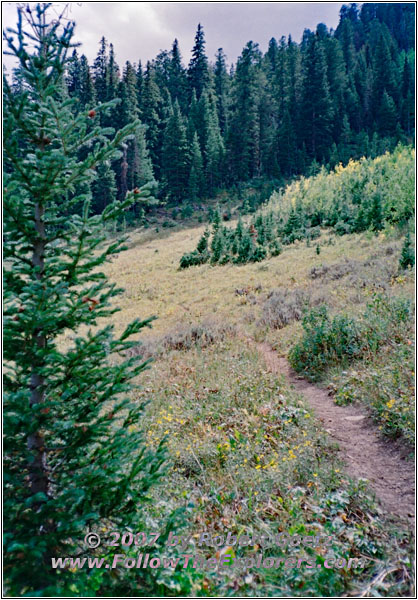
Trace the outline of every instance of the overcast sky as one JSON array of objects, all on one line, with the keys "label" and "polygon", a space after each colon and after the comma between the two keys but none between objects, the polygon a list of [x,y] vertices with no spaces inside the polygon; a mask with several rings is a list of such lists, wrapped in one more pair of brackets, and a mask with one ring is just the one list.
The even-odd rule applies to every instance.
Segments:
[{"label": "overcast sky", "polygon": [[[261,50],[265,51],[272,36],[278,39],[283,35],[291,34],[293,39],[299,42],[305,28],[315,29],[318,23],[323,22],[330,28],[337,27],[341,2],[125,2],[70,2],[70,18],[77,22],[75,40],[83,43],[80,49],[92,63],[97,53],[100,39],[103,35],[114,44],[118,65],[123,65],[126,60],[137,63],[140,58],[143,64],[155,57],[161,49],[170,49],[175,36],[178,40],[185,64],[189,60],[197,24],[201,23],[204,27],[206,42],[206,51],[211,62],[217,49],[221,46],[227,55],[228,63],[235,62],[245,44],[250,40],[259,43]],[[3,27],[14,26],[16,19],[16,3],[3,3]]]}]

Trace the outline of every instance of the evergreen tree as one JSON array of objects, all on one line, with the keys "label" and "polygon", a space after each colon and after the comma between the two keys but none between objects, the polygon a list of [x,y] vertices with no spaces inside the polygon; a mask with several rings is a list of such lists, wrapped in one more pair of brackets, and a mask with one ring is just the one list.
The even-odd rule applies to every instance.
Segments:
[{"label": "evergreen tree", "polygon": [[129,140],[128,153],[128,189],[132,190],[136,188],[141,188],[148,183],[149,188],[154,196],[157,192],[158,185],[155,179],[152,163],[147,147],[144,128],[142,127],[137,129],[131,140]]},{"label": "evergreen tree", "polygon": [[107,80],[106,99],[111,100],[117,97],[118,87],[120,78],[119,73],[119,68],[116,62],[115,57],[114,48],[112,43],[110,43],[109,50],[109,57],[107,71]]},{"label": "evergreen tree", "polygon": [[309,155],[313,158],[322,160],[327,158],[332,141],[332,122],[334,116],[327,75],[327,70],[324,50],[318,38],[314,37],[310,42],[305,57],[305,68],[303,96],[303,119],[301,125],[304,131],[304,138]]},{"label": "evergreen tree", "polygon": [[278,132],[277,145],[276,154],[280,168],[280,172],[286,176],[290,176],[297,171],[297,163],[296,159],[297,145],[297,140],[290,114],[290,110],[286,109],[284,115],[281,125]]},{"label": "evergreen tree", "polygon": [[189,164],[188,147],[185,127],[178,103],[179,102],[175,101],[172,113],[168,120],[164,133],[164,138],[162,152],[162,172],[164,180],[166,193],[169,199],[178,202],[182,202],[186,197],[188,187],[189,169]]},{"label": "evergreen tree", "polygon": [[170,61],[168,67],[168,78],[167,85],[170,95],[172,103],[177,100],[182,113],[185,113],[188,104],[187,89],[187,76],[186,71],[183,66],[179,47],[178,40],[175,38],[170,55]]},{"label": "evergreen tree", "polygon": [[[116,311],[109,303],[119,292],[99,270],[108,258],[123,248],[123,240],[106,244],[105,226],[143,194],[131,194],[121,202],[108,205],[100,216],[89,216],[89,198],[77,198],[68,193],[78,185],[92,182],[98,166],[113,157],[124,138],[136,131],[136,121],[117,133],[111,142],[89,110],[75,115],[74,100],[68,100],[63,83],[74,24],[48,15],[49,5],[41,4],[25,13],[20,7],[17,31],[5,34],[9,51],[20,61],[27,91],[17,100],[8,82],[4,81],[5,103],[5,285],[4,472],[5,584],[10,596],[131,596],[157,593],[149,576],[124,574],[116,579],[110,569],[93,570],[52,569],[51,556],[95,556],[95,551],[81,543],[87,533],[111,529],[147,531],[147,516],[143,506],[149,497],[149,488],[160,478],[164,453],[161,445],[155,452],[147,448],[141,428],[142,408],[132,400],[132,382],[147,364],[123,357],[136,342],[130,341],[151,320],[131,322],[120,337],[114,337],[111,326],[100,327],[101,320]],[[71,216],[71,204],[84,201],[83,214]],[[89,143],[89,154],[81,161],[77,149]],[[62,339],[70,330],[73,336],[63,348]],[[112,563],[114,552],[107,550],[106,560]],[[165,586],[159,579],[158,592]]]},{"label": "evergreen tree", "polygon": [[210,234],[209,229],[206,229],[204,233],[200,239],[197,246],[197,251],[201,254],[205,253],[207,251],[208,247],[208,241]]},{"label": "evergreen tree", "polygon": [[142,117],[141,107],[142,105],[142,99],[144,84],[144,75],[143,73],[141,59],[140,61],[139,59],[138,64],[136,71],[136,77],[137,97],[138,103],[137,101],[140,116]]},{"label": "evergreen tree", "polygon": [[407,56],[405,56],[402,77],[402,104],[401,119],[402,125],[407,135],[410,135],[414,127],[415,105],[413,76]]},{"label": "evergreen tree", "polygon": [[108,69],[107,44],[106,38],[102,37],[98,54],[93,64],[94,83],[97,102],[104,102],[108,99],[107,95],[108,91],[108,78],[109,74]]},{"label": "evergreen tree", "polygon": [[156,83],[155,70],[153,66],[148,61],[144,79],[142,101],[140,108],[141,108],[143,122],[147,125],[146,134],[147,147],[149,151],[156,177],[160,180],[161,162],[162,130],[161,116],[162,106],[162,99],[159,88]]},{"label": "evergreen tree", "polygon": [[397,97],[399,85],[397,81],[396,72],[396,67],[393,63],[390,48],[390,39],[386,30],[382,26],[378,29],[379,35],[376,44],[373,59],[373,84],[372,99],[375,119],[379,111],[382,103],[382,100],[385,90],[393,99]]},{"label": "evergreen tree", "polygon": [[222,178],[224,151],[224,146],[219,126],[217,112],[216,102],[213,91],[209,90],[204,92],[199,101],[201,108],[201,114],[203,129],[203,136],[205,140],[204,151],[206,182],[206,190],[209,195],[213,195],[217,187],[221,182]]},{"label": "evergreen tree", "polygon": [[377,124],[378,132],[383,136],[391,136],[395,135],[396,131],[397,121],[397,113],[395,104],[392,97],[384,90],[381,100],[379,110],[377,114]]},{"label": "evergreen tree", "polygon": [[88,107],[92,106],[96,100],[96,96],[95,89],[93,81],[87,59],[83,54],[80,59],[80,84],[79,97],[81,106]]},{"label": "evergreen tree", "polygon": [[400,260],[399,262],[401,269],[406,269],[409,267],[413,268],[415,264],[415,255],[413,247],[411,243],[410,235],[408,231],[405,237],[404,243],[402,248]]},{"label": "evergreen tree", "polygon": [[66,83],[68,91],[71,96],[79,96],[80,92],[81,84],[80,61],[78,57],[77,51],[75,48],[70,60],[68,62],[67,72],[66,79]]},{"label": "evergreen tree", "polygon": [[218,227],[214,233],[211,244],[211,263],[219,263],[223,254],[225,250],[226,243],[224,236],[224,232],[222,227]]},{"label": "evergreen tree", "polygon": [[196,92],[193,90],[188,112],[187,135],[189,141],[191,144],[195,133],[197,133],[199,140],[200,145],[200,140],[203,136],[202,121],[200,114],[200,107],[198,104],[196,96]]},{"label": "evergreen tree", "polygon": [[202,197],[204,188],[204,180],[203,161],[197,134],[195,131],[190,151],[190,170],[188,188],[189,197],[191,201],[195,201]]},{"label": "evergreen tree", "polygon": [[117,190],[116,183],[115,174],[109,163],[104,162],[97,166],[97,178],[92,184],[92,210],[94,214],[101,214],[107,206],[111,205],[116,199],[116,194]]},{"label": "evergreen tree", "polygon": [[246,263],[250,261],[253,255],[254,251],[254,243],[253,239],[248,230],[245,230],[240,241],[238,249],[238,255],[236,259],[235,259],[237,263],[241,263],[242,264]]},{"label": "evergreen tree", "polygon": [[197,99],[198,101],[209,80],[209,73],[208,60],[204,50],[205,46],[204,31],[200,23],[199,22],[195,38],[195,43],[192,52],[192,57],[190,61],[187,74],[189,83],[190,92],[195,91]]},{"label": "evergreen tree", "polygon": [[232,92],[232,111],[228,133],[229,162],[233,177],[239,180],[245,180],[260,174],[260,147],[259,98],[260,90],[258,84],[258,66],[261,56],[258,45],[249,41],[238,60]]},{"label": "evergreen tree", "polygon": [[383,229],[383,211],[382,207],[381,196],[379,192],[376,192],[373,196],[369,214],[369,220],[370,226],[373,231],[379,231]]},{"label": "evergreen tree", "polygon": [[[338,140],[341,137],[343,120],[346,115],[346,105],[348,81],[342,48],[338,39],[328,36],[325,41],[325,49],[330,96],[334,113],[339,119],[333,119],[333,126],[332,131],[334,140]],[[353,104],[352,111],[358,110],[358,101],[352,92],[349,102]]]},{"label": "evergreen tree", "polygon": [[226,68],[226,57],[222,48],[219,48],[216,54],[216,60],[214,72],[214,82],[217,101],[217,110],[219,126],[222,135],[225,135],[227,124],[228,103],[229,87],[229,79]]}]

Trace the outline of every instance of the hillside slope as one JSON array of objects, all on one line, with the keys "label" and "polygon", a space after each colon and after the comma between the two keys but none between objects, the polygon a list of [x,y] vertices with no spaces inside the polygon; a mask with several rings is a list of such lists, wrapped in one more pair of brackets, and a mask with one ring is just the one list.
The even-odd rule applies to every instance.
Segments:
[{"label": "hillside slope", "polygon": [[[144,380],[138,400],[151,400],[147,414],[148,443],[153,446],[166,438],[173,463],[164,489],[156,495],[155,514],[191,501],[187,532],[206,530],[215,535],[229,529],[235,534],[326,532],[333,537],[332,551],[336,557],[361,557],[364,562],[356,569],[307,571],[263,568],[243,572],[234,562],[228,573],[193,571],[191,589],[198,595],[284,595],[335,595],[354,594],[409,595],[413,587],[410,566],[410,509],[397,511],[396,506],[405,505],[405,495],[413,491],[413,464],[409,459],[413,434],[413,342],[412,329],[413,271],[398,266],[404,237],[394,228],[341,235],[322,228],[314,246],[303,239],[284,246],[281,254],[258,263],[214,265],[206,264],[180,271],[178,265],[181,256],[195,246],[205,230],[203,226],[151,239],[139,231],[131,235],[130,248],[107,267],[110,277],[126,290],[113,323],[119,331],[134,317],[159,316],[136,353],[156,359]],[[346,456],[350,442],[335,437],[331,423],[321,421],[309,399],[283,369],[273,372],[257,344],[284,360],[295,345],[303,343],[307,325],[302,316],[313,312],[309,322],[314,324],[317,356],[325,356],[320,369],[311,373],[301,362],[301,370],[328,386],[337,403],[361,402],[350,407],[338,406],[338,415],[360,416],[383,456],[371,448],[382,469],[393,469],[394,482],[391,498],[373,498],[372,490],[380,491]],[[334,352],[329,335],[325,346],[323,334],[332,330],[339,340],[341,323],[361,341],[361,353]],[[325,303],[329,320],[319,323],[317,312]],[[238,558],[260,549],[257,545],[235,551]],[[385,433],[397,439],[397,447],[380,435]],[[396,484],[396,475],[402,470],[402,486]],[[324,549],[316,548],[316,556],[324,556]],[[278,548],[263,553],[277,556]],[[375,427],[367,415],[377,420]]]}]

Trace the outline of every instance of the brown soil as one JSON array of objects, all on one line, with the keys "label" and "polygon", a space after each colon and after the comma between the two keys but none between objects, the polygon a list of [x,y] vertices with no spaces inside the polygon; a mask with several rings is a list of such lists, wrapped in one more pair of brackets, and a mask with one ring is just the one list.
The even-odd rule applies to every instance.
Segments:
[{"label": "brown soil", "polygon": [[358,405],[337,406],[327,391],[308,382],[293,371],[285,358],[281,357],[266,343],[258,343],[257,348],[264,358],[268,368],[271,372],[284,374],[296,391],[302,394],[319,418],[330,437],[338,443],[342,459],[345,463],[347,475],[355,479],[363,478],[368,480],[370,488],[374,491],[383,508],[393,515],[409,521],[412,526],[414,521],[415,469],[413,460],[407,460],[410,451],[388,440],[383,439],[378,429],[367,414],[366,408]]}]

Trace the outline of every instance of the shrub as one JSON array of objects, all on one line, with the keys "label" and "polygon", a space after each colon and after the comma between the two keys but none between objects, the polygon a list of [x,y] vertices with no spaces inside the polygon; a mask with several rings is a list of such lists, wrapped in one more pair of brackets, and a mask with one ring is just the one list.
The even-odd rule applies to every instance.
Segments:
[{"label": "shrub", "polygon": [[269,245],[269,249],[271,256],[279,256],[282,252],[283,249],[279,241],[277,240],[273,240]]},{"label": "shrub", "polygon": [[415,261],[415,255],[414,250],[411,243],[409,231],[405,237],[404,243],[402,248],[401,255],[399,262],[400,268],[404,270],[409,267],[413,268]]},{"label": "shrub", "polygon": [[267,255],[267,251],[262,247],[261,246],[257,246],[253,252],[250,258],[251,262],[259,262],[265,259]]},{"label": "shrub", "polygon": [[222,324],[213,320],[206,320],[200,323],[190,324],[181,324],[165,335],[157,339],[147,341],[142,344],[135,347],[129,352],[129,356],[140,356],[144,358],[161,355],[172,350],[188,350],[194,347],[204,348],[213,344],[218,341],[223,341],[226,337],[234,332],[234,328],[230,325],[226,324]]},{"label": "shrub", "polygon": [[336,234],[342,236],[347,234],[351,232],[351,227],[349,223],[342,221],[338,221],[334,227],[334,230]]},{"label": "shrub", "polygon": [[310,379],[317,380],[326,368],[345,363],[352,360],[375,354],[383,344],[396,342],[402,339],[402,331],[411,311],[409,301],[401,298],[390,298],[381,294],[375,294],[372,301],[368,304],[364,313],[358,321],[343,315],[336,315],[331,321],[326,305],[311,310],[303,319],[303,325],[304,333],[301,339],[294,345],[289,354],[290,363],[296,371],[304,373]]},{"label": "shrub", "polygon": [[325,264],[318,266],[312,267],[309,274],[312,279],[336,280],[340,279],[355,270],[357,265],[356,262],[346,260],[342,262],[329,265]]},{"label": "shrub", "polygon": [[281,329],[293,321],[302,319],[303,311],[309,306],[310,295],[308,292],[299,289],[293,290],[282,290],[278,289],[271,292],[268,296],[263,305],[261,318],[258,324],[267,326],[276,329]]},{"label": "shrub", "polygon": [[361,329],[355,321],[345,316],[336,315],[331,321],[326,304],[308,311],[302,322],[304,333],[300,341],[294,345],[289,354],[290,363],[295,370],[304,374],[310,379],[316,380],[326,367],[333,365],[361,356],[362,350]]},{"label": "shrub", "polygon": [[184,254],[180,260],[180,268],[183,269],[187,268],[191,266],[196,266],[201,265],[209,261],[210,256],[208,251],[203,252],[201,253],[197,251],[192,251],[194,252]]}]

